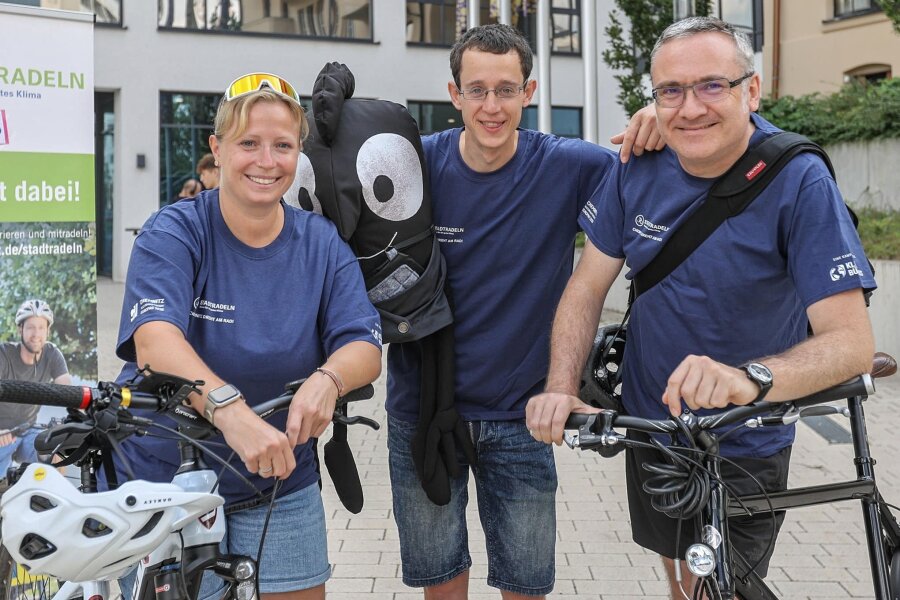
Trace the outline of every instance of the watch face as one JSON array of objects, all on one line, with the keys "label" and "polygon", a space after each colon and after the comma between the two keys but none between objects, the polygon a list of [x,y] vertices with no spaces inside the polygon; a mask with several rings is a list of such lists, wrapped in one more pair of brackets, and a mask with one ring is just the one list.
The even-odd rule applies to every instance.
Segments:
[{"label": "watch face", "polygon": [[755,380],[764,385],[772,384],[773,376],[770,370],[764,365],[757,363],[750,363],[747,367],[748,374]]},{"label": "watch face", "polygon": [[240,392],[233,385],[224,385],[209,392],[208,399],[214,404],[219,405],[229,401],[240,396]]}]

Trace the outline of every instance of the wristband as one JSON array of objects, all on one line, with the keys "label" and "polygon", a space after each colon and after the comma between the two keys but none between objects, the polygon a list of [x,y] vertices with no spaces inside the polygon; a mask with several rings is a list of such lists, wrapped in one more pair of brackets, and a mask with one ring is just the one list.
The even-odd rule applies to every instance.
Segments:
[{"label": "wristband", "polygon": [[335,372],[329,369],[322,367],[318,367],[315,371],[323,374],[330,378],[335,385],[337,389],[339,398],[343,396],[344,386],[342,381],[339,375]]}]

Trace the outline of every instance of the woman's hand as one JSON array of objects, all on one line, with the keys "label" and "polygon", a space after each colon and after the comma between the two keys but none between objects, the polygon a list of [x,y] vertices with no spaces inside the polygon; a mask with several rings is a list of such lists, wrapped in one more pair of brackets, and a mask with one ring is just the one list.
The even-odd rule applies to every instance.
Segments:
[{"label": "woman's hand", "polygon": [[306,443],[310,438],[317,438],[322,435],[332,419],[338,395],[337,385],[330,377],[320,372],[315,372],[302,384],[293,397],[288,414],[286,430],[287,439],[292,447],[297,445]]},{"label": "woman's hand", "polygon": [[277,477],[283,479],[288,477],[296,466],[293,450],[293,444],[289,443],[287,436],[255,414],[242,400],[216,410],[215,425],[222,432],[226,442],[239,456],[249,472],[258,474],[262,477]]}]

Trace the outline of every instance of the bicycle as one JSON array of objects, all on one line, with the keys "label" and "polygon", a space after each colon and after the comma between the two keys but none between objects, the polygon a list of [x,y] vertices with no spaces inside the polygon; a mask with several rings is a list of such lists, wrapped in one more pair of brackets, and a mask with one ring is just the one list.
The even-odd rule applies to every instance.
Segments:
[{"label": "bicycle", "polygon": [[[218,546],[225,535],[224,500],[216,491],[218,476],[207,464],[204,453],[223,467],[238,473],[226,461],[205,448],[201,441],[217,433],[216,428],[183,402],[201,384],[144,368],[136,379],[123,386],[101,381],[96,388],[0,380],[0,402],[61,406],[69,411],[62,425],[43,431],[34,442],[37,450],[65,457],[61,464],[77,464],[81,470],[80,490],[65,481],[56,469],[37,463],[19,466],[16,481],[0,499],[3,549],[0,553],[0,600],[69,600],[75,598],[106,600],[111,596],[111,582],[138,565],[137,581],[131,596],[133,600],[196,600],[202,574],[209,570],[227,582],[224,598],[230,600],[254,600],[258,598],[256,561],[253,557],[221,554]],[[109,492],[97,492],[97,475],[106,457],[128,436],[145,434],[158,427],[177,437],[182,462],[171,483],[128,482]],[[23,524],[25,515],[60,520],[77,518],[78,535],[100,542],[81,552],[66,551],[67,540],[47,534],[43,526]],[[340,398],[332,420],[347,425],[361,423],[378,430],[379,424],[365,417],[347,417],[347,402],[373,397],[374,389],[369,384]],[[262,418],[287,408],[303,380],[287,384],[285,393],[251,408]],[[131,409],[141,409],[164,413],[177,423],[175,430],[131,413]],[[274,501],[275,493],[264,496],[257,490],[256,505]],[[51,513],[58,506],[66,510]]]},{"label": "bicycle", "polygon": [[[695,520],[702,539],[687,549],[685,560],[688,569],[697,579],[692,598],[728,599],[738,597],[747,600],[777,600],[777,596],[755,571],[755,566],[730,545],[727,521],[729,517],[757,515],[848,500],[859,500],[862,506],[875,600],[900,600],[900,525],[878,490],[867,436],[863,403],[874,390],[873,377],[887,376],[896,372],[897,364],[891,357],[878,353],[872,374],[865,374],[831,388],[788,402],[761,402],[727,409],[715,415],[698,416],[686,411],[679,418],[647,419],[626,415],[607,409],[597,414],[571,414],[566,423],[565,441],[569,447],[596,451],[607,457],[615,455],[620,448],[641,444],[614,430],[620,428],[651,434],[670,434],[672,441],[657,448],[685,467],[683,486],[672,480],[661,479],[661,485],[676,495],[668,497],[699,508],[682,518]],[[839,413],[849,417],[857,476],[855,480],[735,497],[719,475],[723,459],[718,453],[718,440],[724,427],[763,427],[793,423],[802,418]],[[822,405],[838,400],[846,400],[846,408]],[[686,494],[700,494],[695,497],[677,496],[676,488]],[[694,485],[698,478],[705,478],[704,485]],[[774,544],[774,532],[769,544]]]},{"label": "bicycle", "polygon": [[[56,426],[62,423],[62,419],[55,417],[51,417],[47,422],[23,423],[13,427],[0,430],[0,436],[10,434],[17,438],[25,437],[29,433],[33,431],[39,432]],[[7,473],[0,472],[0,496],[8,488]],[[19,467],[13,456],[12,463],[7,471],[13,470],[14,471]]]}]

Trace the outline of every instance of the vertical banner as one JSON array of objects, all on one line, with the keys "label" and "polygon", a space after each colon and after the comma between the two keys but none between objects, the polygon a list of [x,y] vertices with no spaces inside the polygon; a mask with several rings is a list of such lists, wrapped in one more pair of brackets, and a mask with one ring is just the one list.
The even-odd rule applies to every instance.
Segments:
[{"label": "vertical banner", "polygon": [[11,344],[36,344],[16,322],[16,311],[27,299],[46,302],[53,314],[53,323],[45,334],[46,342],[59,348],[74,383],[97,380],[96,257],[94,151],[93,15],[71,12],[0,4],[0,213],[0,342],[4,343],[4,352],[14,355]]}]

